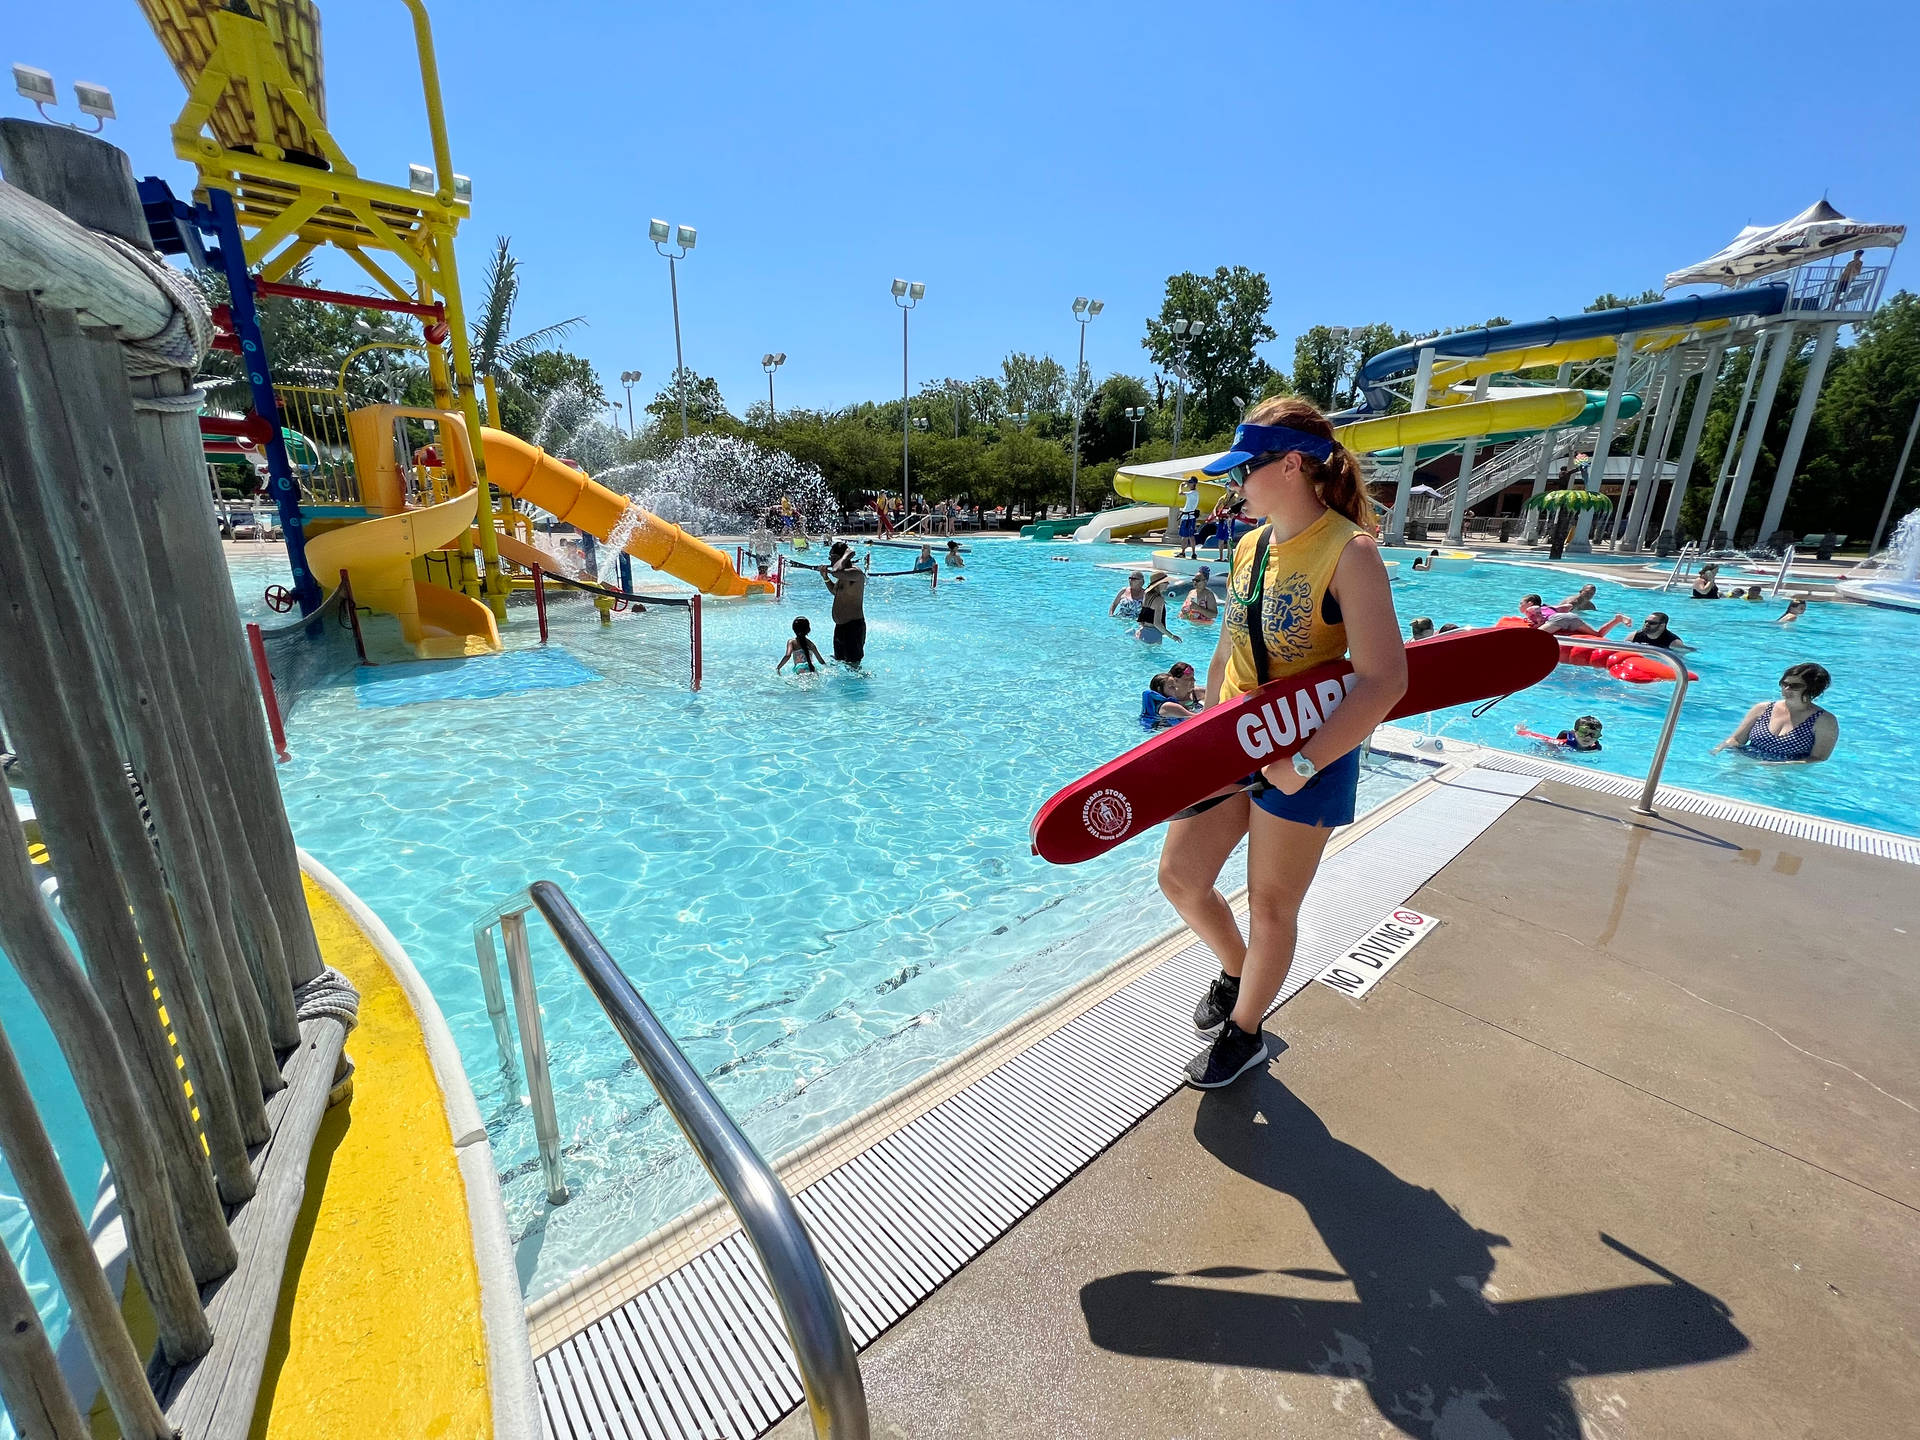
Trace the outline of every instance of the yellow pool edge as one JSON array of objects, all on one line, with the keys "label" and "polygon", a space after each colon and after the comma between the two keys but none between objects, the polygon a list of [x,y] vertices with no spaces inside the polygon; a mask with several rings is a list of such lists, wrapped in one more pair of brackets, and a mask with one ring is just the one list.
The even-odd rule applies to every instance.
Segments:
[{"label": "yellow pool edge", "polygon": [[[392,983],[383,999],[403,1001],[413,1023],[405,1043],[411,1054],[395,1057],[414,1069],[416,1086],[434,1085],[457,1166],[425,1178],[450,1189],[457,1180],[461,1196],[442,1195],[443,1205],[464,1207],[471,1268],[455,1267],[440,1282],[458,1289],[462,1273],[469,1289],[445,1296],[445,1329],[394,1338],[395,1343],[444,1349],[463,1341],[456,1329],[475,1308],[471,1285],[478,1284],[478,1334],[470,1337],[484,1352],[484,1423],[476,1432],[471,1419],[430,1432],[453,1437],[476,1433],[500,1440],[536,1440],[540,1433],[537,1396],[522,1294],[490,1143],[457,1049],[439,1006],[402,946],[379,918],[344,882],[302,849],[299,859],[323,955],[361,988],[364,1028],[384,977],[354,974],[378,962]],[[331,1369],[318,1340],[299,1359],[301,1372],[322,1376]],[[254,1429],[255,1440],[302,1436],[301,1429],[270,1424],[263,1409]],[[364,1076],[349,1106],[371,1120],[378,1102]],[[378,1177],[357,1177],[358,1199],[377,1210],[381,1183]],[[369,1424],[352,1426],[345,1433],[386,1434],[386,1423],[368,1416]],[[284,1366],[276,1408],[294,1399]],[[348,1039],[348,1053],[360,1058],[366,1042],[358,1031]],[[328,1184],[356,1183],[356,1177],[334,1170]],[[285,1418],[296,1423],[303,1406],[294,1403]],[[331,1410],[332,1423],[346,1418],[344,1410]],[[419,1177],[401,1175],[400,1180],[416,1184]],[[329,1392],[330,1405],[344,1397]]]}]

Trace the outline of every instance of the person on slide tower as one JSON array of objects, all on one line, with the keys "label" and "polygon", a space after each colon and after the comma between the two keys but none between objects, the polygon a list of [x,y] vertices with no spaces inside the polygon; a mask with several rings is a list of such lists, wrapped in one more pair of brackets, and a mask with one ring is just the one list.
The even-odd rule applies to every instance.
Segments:
[{"label": "person on slide tower", "polygon": [[[1354,818],[1361,746],[1407,688],[1407,663],[1388,578],[1374,538],[1372,510],[1355,457],[1333,438],[1332,426],[1310,400],[1283,396],[1260,403],[1237,429],[1232,449],[1205,468],[1246,496],[1248,511],[1265,521],[1235,546],[1224,624],[1207,675],[1206,705],[1231,699],[1267,682],[1346,655],[1354,666],[1350,689],[1300,751],[1255,775],[1256,788],[1203,803],[1170,822],[1159,867],[1160,886],[1178,912],[1219,958],[1222,971],[1195,1008],[1195,1028],[1218,1036],[1187,1067],[1190,1084],[1218,1089],[1265,1062],[1269,1052],[1261,1023],[1292,966],[1299,906],[1314,876],[1332,828]],[[1248,837],[1249,935],[1243,940],[1236,919],[1217,887],[1219,871],[1243,835]]]}]

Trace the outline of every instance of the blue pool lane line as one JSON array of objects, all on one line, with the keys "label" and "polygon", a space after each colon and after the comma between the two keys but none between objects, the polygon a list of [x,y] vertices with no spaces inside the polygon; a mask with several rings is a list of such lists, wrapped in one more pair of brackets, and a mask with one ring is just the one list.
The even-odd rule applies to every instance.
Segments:
[{"label": "blue pool lane line", "polygon": [[531,692],[571,688],[601,680],[603,675],[561,648],[551,647],[460,659],[362,667],[355,672],[354,686],[359,709],[388,708],[439,701],[488,699]]}]

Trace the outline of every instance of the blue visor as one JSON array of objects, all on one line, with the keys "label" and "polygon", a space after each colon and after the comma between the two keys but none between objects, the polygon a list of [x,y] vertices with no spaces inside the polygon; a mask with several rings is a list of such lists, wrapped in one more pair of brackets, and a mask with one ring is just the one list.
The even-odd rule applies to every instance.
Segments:
[{"label": "blue visor", "polygon": [[1334,441],[1285,426],[1263,426],[1243,423],[1237,427],[1231,449],[1202,468],[1202,473],[1217,477],[1261,457],[1297,450],[1323,462],[1331,455]]}]

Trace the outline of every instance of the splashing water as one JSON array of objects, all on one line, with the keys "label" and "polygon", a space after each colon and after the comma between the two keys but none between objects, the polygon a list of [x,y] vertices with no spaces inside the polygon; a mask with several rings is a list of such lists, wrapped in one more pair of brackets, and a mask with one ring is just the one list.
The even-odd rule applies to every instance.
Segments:
[{"label": "splashing water", "polygon": [[595,477],[599,482],[628,495],[634,503],[697,535],[751,527],[784,497],[791,500],[805,528],[816,534],[836,527],[840,512],[818,467],[773,448],[731,436],[704,433],[678,442],[662,459],[625,466]]},{"label": "splashing water", "polygon": [[1920,510],[1911,511],[1899,521],[1887,548],[1880,557],[1884,568],[1894,571],[1899,580],[1909,585],[1920,584]]}]

